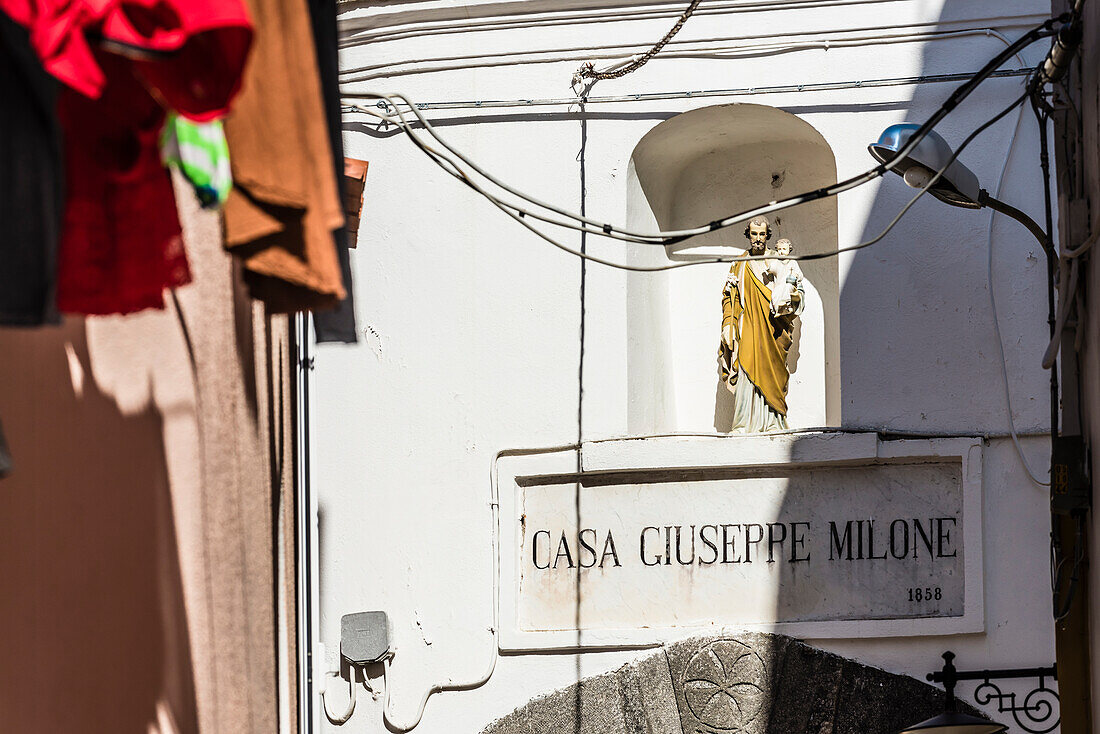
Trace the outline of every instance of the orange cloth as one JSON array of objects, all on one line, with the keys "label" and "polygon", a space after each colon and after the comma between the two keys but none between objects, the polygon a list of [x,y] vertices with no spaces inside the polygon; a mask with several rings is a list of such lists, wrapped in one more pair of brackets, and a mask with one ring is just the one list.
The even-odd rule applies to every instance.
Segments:
[{"label": "orange cloth", "polygon": [[[723,336],[720,349],[721,377],[726,382],[740,371],[753,383],[771,408],[782,416],[787,414],[786,397],[789,379],[786,363],[787,355],[792,343],[793,318],[788,316],[771,317],[770,309],[771,291],[755,274],[745,261],[732,265],[731,272],[737,279],[723,292]],[[727,341],[727,334],[732,335],[732,341]]]},{"label": "orange cloth", "polygon": [[270,311],[286,312],[334,308],[345,295],[332,232],[345,223],[335,177],[309,13],[304,0],[249,0],[249,7],[256,32],[242,92],[225,127],[230,153],[234,187],[224,209],[226,247],[241,259],[251,295],[265,302]]}]

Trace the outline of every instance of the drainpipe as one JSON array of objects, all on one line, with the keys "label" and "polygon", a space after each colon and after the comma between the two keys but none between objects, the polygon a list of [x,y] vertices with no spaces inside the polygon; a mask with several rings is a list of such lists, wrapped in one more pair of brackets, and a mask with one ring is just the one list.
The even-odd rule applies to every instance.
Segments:
[{"label": "drainpipe", "polygon": [[296,642],[297,682],[297,734],[308,734],[318,730],[314,701],[313,650],[314,572],[315,514],[310,482],[309,403],[309,381],[312,364],[310,353],[308,323],[304,314],[296,314],[291,332],[292,376],[294,439],[295,552]]}]

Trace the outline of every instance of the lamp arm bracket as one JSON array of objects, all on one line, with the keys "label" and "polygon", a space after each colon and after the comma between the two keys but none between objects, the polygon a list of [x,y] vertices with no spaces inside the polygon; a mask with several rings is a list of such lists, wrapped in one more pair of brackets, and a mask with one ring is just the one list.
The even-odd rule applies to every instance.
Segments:
[{"label": "lamp arm bracket", "polygon": [[988,207],[1015,220],[1021,224],[1033,234],[1048,256],[1056,257],[1053,244],[1048,238],[1042,227],[1024,212],[1010,205],[995,198],[984,189],[979,192],[979,204],[984,207]]},{"label": "lamp arm bracket", "polygon": [[[1057,691],[1047,686],[1047,679],[1057,680],[1057,669],[1055,665],[1044,667],[962,671],[955,669],[952,663],[954,655],[949,652],[944,654],[945,663],[942,670],[927,674],[927,680],[943,684],[948,693],[949,705],[953,708],[955,683],[962,680],[973,680],[982,681],[974,693],[974,701],[980,706],[989,706],[996,702],[998,713],[1010,713],[1019,728],[1031,734],[1048,734],[1060,725],[1060,714],[1058,710],[1059,697]],[[1038,678],[1038,685],[1028,692],[1020,703],[1015,692],[1005,692],[992,681],[996,680]]]}]

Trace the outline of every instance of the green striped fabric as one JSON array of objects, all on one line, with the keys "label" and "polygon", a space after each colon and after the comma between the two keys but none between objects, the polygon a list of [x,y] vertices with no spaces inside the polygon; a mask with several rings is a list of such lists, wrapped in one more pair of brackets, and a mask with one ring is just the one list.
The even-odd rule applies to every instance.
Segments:
[{"label": "green striped fabric", "polygon": [[228,148],[221,121],[197,123],[175,114],[170,114],[163,131],[161,143],[162,159],[166,165],[175,165],[192,185],[203,208],[221,207],[227,199],[232,183]]}]

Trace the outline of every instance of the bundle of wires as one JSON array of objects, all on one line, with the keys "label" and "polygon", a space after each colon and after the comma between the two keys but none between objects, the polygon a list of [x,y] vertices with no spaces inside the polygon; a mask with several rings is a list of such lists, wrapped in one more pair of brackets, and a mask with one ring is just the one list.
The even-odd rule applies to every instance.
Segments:
[{"label": "bundle of wires", "polygon": [[[605,266],[636,272],[652,272],[704,264],[760,259],[767,256],[742,255],[683,261],[653,266],[640,266],[616,262],[584,252],[556,239],[531,221],[634,244],[667,246],[742,223],[754,217],[837,195],[878,178],[901,163],[928,133],[987,77],[1021,49],[1040,39],[1054,34],[1054,25],[1067,20],[1069,16],[1050,19],[1026,33],[997,55],[969,80],[955,90],[890,159],[860,174],[828,186],[749,209],[689,229],[644,233],[599,221],[537,198],[492,175],[444,139],[409,98],[401,94],[366,93],[345,95],[345,99],[377,99],[373,105],[360,102],[347,104],[350,109],[372,116],[385,124],[397,125],[422,152],[449,174],[482,196],[502,212],[548,243],[568,253]],[[1027,92],[980,126],[964,140],[944,166],[939,169],[878,235],[854,245],[825,252],[794,255],[790,259],[809,260],[826,258],[872,246],[881,241],[909,210],[942,176],[946,169],[976,137],[1027,98]]]}]

